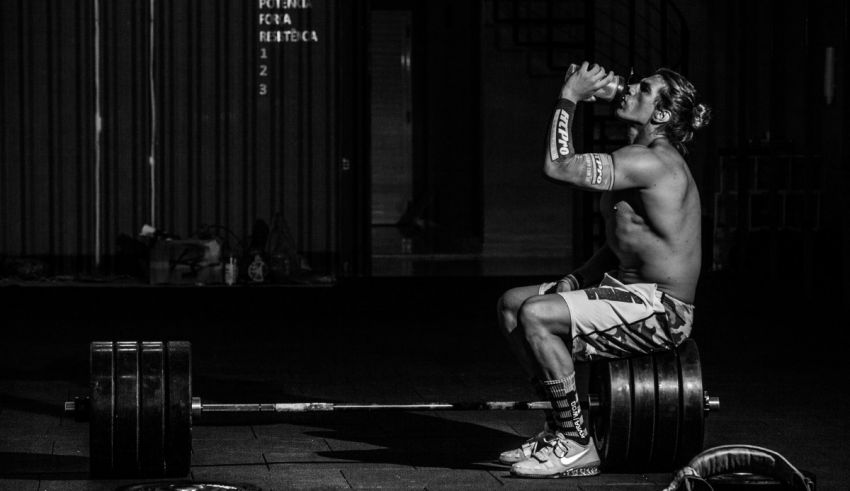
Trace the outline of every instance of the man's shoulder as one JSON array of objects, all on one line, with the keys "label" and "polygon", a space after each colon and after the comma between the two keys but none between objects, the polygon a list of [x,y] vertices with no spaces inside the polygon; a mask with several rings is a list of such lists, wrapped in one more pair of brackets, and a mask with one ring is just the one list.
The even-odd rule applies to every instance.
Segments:
[{"label": "man's shoulder", "polygon": [[684,157],[673,147],[669,145],[653,145],[649,146],[641,144],[633,143],[620,148],[614,153],[620,156],[644,161],[651,164],[676,167],[680,167],[686,165]]},{"label": "man's shoulder", "polygon": [[614,152],[615,155],[631,156],[637,158],[657,158],[655,151],[646,145],[637,143],[632,143],[621,147]]},{"label": "man's shoulder", "polygon": [[669,165],[666,158],[655,149],[639,144],[630,144],[615,151],[613,155],[615,165],[628,169],[631,173],[650,174],[657,177],[666,172]]},{"label": "man's shoulder", "polygon": [[[652,146],[642,146],[646,153],[640,153],[641,158],[645,159],[645,166],[656,168],[658,177],[663,177],[671,179],[675,181],[687,180],[688,172],[687,168],[688,164],[682,155],[673,147],[669,145],[654,145]],[[640,152],[636,148],[634,152]],[[641,147],[640,144],[635,146]]]},{"label": "man's shoulder", "polygon": [[620,188],[654,188],[672,186],[677,188],[689,182],[689,171],[683,157],[669,144],[657,144],[646,145],[638,143],[633,143],[620,148],[613,153],[613,159],[616,176],[620,183]]}]

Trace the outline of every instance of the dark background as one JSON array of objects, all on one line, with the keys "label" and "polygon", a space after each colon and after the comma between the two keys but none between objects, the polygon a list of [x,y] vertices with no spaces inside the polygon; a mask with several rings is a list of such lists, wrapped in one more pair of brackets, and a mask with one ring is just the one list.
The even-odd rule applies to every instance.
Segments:
[{"label": "dark background", "polygon": [[[603,241],[595,196],[544,180],[540,163],[551,112],[566,66],[588,59],[622,74],[646,75],[665,65],[686,74],[713,110],[713,123],[698,133],[688,158],[702,195],[703,269],[697,293],[695,338],[701,346],[707,386],[727,399],[710,442],[763,442],[816,470],[844,469],[847,401],[841,383],[850,265],[848,203],[848,4],[838,0],[798,2],[743,1],[413,0],[314,0],[312,9],[292,13],[295,26],[318,31],[319,43],[265,44],[257,42],[258,4],[250,1],[156,1],[154,36],[150,38],[150,1],[0,1],[3,62],[0,74],[0,321],[6,328],[2,354],[3,401],[28,417],[30,410],[61,414],[52,392],[45,407],[14,391],[17,381],[64,380],[85,387],[87,343],[96,339],[187,339],[193,342],[200,390],[226,398],[278,397],[284,373],[310,388],[316,380],[344,380],[374,388],[390,378],[403,385],[407,366],[442,390],[464,372],[506,387],[525,387],[494,327],[494,304],[504,289],[556,278],[587,258]],[[150,285],[148,242],[137,238],[144,223],[181,238],[217,237],[238,256],[243,274],[234,288],[220,285],[220,274]],[[285,219],[295,257],[291,272],[255,284],[245,277],[250,243],[270,262],[272,252],[255,227],[258,219],[270,224],[277,212]],[[608,104],[580,105],[576,129],[579,150],[611,150],[624,142]],[[210,380],[209,373],[234,373],[261,381],[230,389]],[[94,117],[98,99],[104,122],[99,145]],[[152,188],[148,155],[153,141],[156,169]],[[95,43],[94,5],[98,5],[100,43]],[[266,77],[259,74],[264,47],[269,58]],[[269,95],[259,95],[258,84],[268,83]],[[156,111],[151,111],[151,65]],[[490,381],[490,371],[508,376]]]},{"label": "dark background", "polygon": [[[315,272],[338,278],[435,275],[486,276],[559,274],[585,259],[602,240],[594,196],[550,183],[541,177],[539,160],[549,112],[567,64],[589,59],[619,73],[645,76],[660,65],[686,73],[715,112],[712,125],[698,134],[689,159],[702,193],[705,271],[726,270],[840,289],[847,270],[843,184],[847,182],[847,5],[836,0],[776,5],[770,2],[624,1],[433,1],[313,2],[311,9],[290,11],[296,28],[317,30],[319,43],[259,43],[256,2],[163,2],[155,4],[153,39],[150,33],[150,2],[125,0],[100,4],[100,44],[95,43],[94,2],[3,1],[3,42],[0,245],[6,279],[22,279],[20,261],[39,261],[31,279],[130,276],[146,281],[144,267],[127,267],[129,252],[117,239],[135,238],[145,223],[182,238],[200,237],[206,228],[245,254],[257,219],[270,224],[279,211],[291,231],[292,242]],[[581,148],[612,149],[624,141],[607,105],[599,103],[579,109]],[[93,114],[100,99],[104,129],[98,146]],[[152,181],[147,158],[154,138],[155,173]],[[832,49],[831,78],[827,80],[826,50]],[[269,95],[258,95],[259,83],[268,83]],[[152,108],[151,79],[155,90],[155,112]],[[825,86],[834,94],[827,104]]]},{"label": "dark background", "polygon": [[[155,1],[108,1],[2,1],[3,64],[0,105],[0,252],[4,309],[16,335],[35,340],[60,330],[84,341],[96,338],[189,337],[204,325],[227,337],[233,323],[254,326],[261,338],[289,317],[338,306],[342,312],[377,311],[383,316],[423,314],[423,298],[434,316],[474,314],[489,335],[493,305],[504,288],[554,279],[587,258],[604,241],[595,196],[543,179],[540,158],[554,100],[567,65],[587,59],[623,74],[647,75],[661,65],[686,73],[713,111],[712,125],[698,133],[687,158],[700,187],[703,212],[703,269],[696,300],[706,327],[724,316],[757,321],[747,334],[768,343],[800,343],[800,324],[820,326],[831,337],[843,338],[841,307],[848,299],[847,139],[848,5],[839,1],[791,2],[608,1],[544,0],[312,2],[312,8],[289,11],[294,28],[317,31],[317,43],[260,43],[257,2]],[[144,223],[181,238],[218,237],[240,262],[242,274],[235,289],[222,286],[220,270],[152,285],[148,267],[150,241],[137,238]],[[257,220],[270,224],[278,212],[289,229],[290,271],[255,284],[245,274],[254,251],[271,261],[271,244],[258,233]],[[576,130],[579,149],[611,150],[623,144],[623,131],[606,103],[580,105]],[[94,118],[99,101],[104,122],[99,141]],[[153,142],[156,167],[152,182],[147,158]],[[842,343],[823,343],[824,357],[840,350]]]},{"label": "dark background", "polygon": [[[274,319],[291,314],[272,305],[292,305],[306,312],[345,300],[387,312],[408,312],[410,297],[477,312],[489,320],[492,306],[504,288],[556,278],[585,259],[604,241],[595,196],[549,182],[540,173],[540,156],[553,102],[567,65],[589,59],[619,73],[645,76],[661,65],[686,73],[713,110],[712,125],[698,133],[688,158],[700,188],[703,207],[703,271],[698,290],[698,307],[746,317],[821,318],[829,335],[841,336],[841,306],[848,300],[847,135],[847,4],[839,1],[795,2],[610,1],[315,1],[310,9],[291,11],[294,27],[317,31],[319,43],[262,43],[257,40],[259,5],[254,2],[159,2],[131,1],[101,2],[3,1],[0,168],[0,252],[5,310],[15,326],[77,320],[93,330],[73,329],[83,340],[98,337],[96,326],[137,325],[142,329],[162,319],[182,319],[181,326],[203,325],[209,319]],[[137,238],[144,223],[181,238],[218,237],[237,257],[243,271],[235,290],[222,287],[220,269],[205,277],[186,277],[150,286],[148,241]],[[289,274],[268,275],[263,283],[250,282],[245,273],[254,251],[270,262],[270,245],[257,230],[257,220],[270,223],[277,212],[286,222],[292,257]],[[610,150],[624,143],[622,129],[605,103],[580,105],[576,129],[579,149]],[[797,322],[787,321],[769,342],[799,337]],[[147,155],[153,142],[156,167],[152,182]],[[99,136],[94,122],[99,100],[104,123]],[[400,290],[398,301],[384,301],[389,288]]]}]

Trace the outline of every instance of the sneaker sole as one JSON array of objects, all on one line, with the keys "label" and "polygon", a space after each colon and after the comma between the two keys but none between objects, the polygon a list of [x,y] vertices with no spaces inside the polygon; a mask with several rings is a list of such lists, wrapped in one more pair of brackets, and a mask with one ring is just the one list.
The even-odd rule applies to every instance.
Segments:
[{"label": "sneaker sole", "polygon": [[526,459],[516,460],[504,460],[500,458],[499,460],[498,458],[498,463],[505,465],[512,465],[515,463],[521,462],[521,461]]},{"label": "sneaker sole", "polygon": [[518,477],[544,479],[553,479],[573,477],[588,477],[600,474],[599,466],[587,466],[567,470],[560,473],[551,475],[529,474],[523,474],[517,473],[512,470],[511,474]]}]

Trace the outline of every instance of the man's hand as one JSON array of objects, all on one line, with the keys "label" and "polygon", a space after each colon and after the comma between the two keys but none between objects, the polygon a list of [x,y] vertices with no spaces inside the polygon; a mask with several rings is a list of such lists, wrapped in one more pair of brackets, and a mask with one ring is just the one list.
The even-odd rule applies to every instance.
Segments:
[{"label": "man's hand", "polygon": [[566,277],[561,279],[557,283],[556,288],[556,292],[560,293],[563,292],[569,292],[574,290],[574,286],[570,280]]},{"label": "man's hand", "polygon": [[578,280],[571,275],[567,275],[556,282],[551,282],[540,285],[539,294],[552,294],[573,291],[579,289]]},{"label": "man's hand", "polygon": [[613,72],[606,72],[604,68],[595,64],[591,65],[585,60],[580,67],[569,75],[562,87],[560,97],[571,101],[574,103],[585,100],[596,100],[592,95],[609,83],[615,76]]}]

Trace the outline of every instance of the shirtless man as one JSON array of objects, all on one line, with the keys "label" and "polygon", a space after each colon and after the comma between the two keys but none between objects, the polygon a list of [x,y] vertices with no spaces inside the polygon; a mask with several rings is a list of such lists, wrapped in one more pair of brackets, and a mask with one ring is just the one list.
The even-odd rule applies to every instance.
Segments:
[{"label": "shirtless man", "polygon": [[543,171],[549,177],[585,190],[602,192],[600,206],[605,220],[607,244],[582,266],[555,283],[510,289],[499,300],[499,325],[539,394],[552,403],[543,431],[518,448],[501,453],[500,461],[512,465],[511,474],[526,477],[562,477],[598,475],[600,460],[576,395],[574,361],[633,355],[674,348],[690,335],[693,316],[693,304],[701,261],[701,214],[698,190],[683,156],[695,130],[708,124],[710,108],[695,101],[696,91],[684,77],[665,68],[629,87],[615,114],[627,123],[631,143],[611,154],[595,153],[575,154],[571,132],[574,110],[578,101],[592,100],[592,94],[612,80],[613,74],[586,62],[563,83],[551,126]]}]

